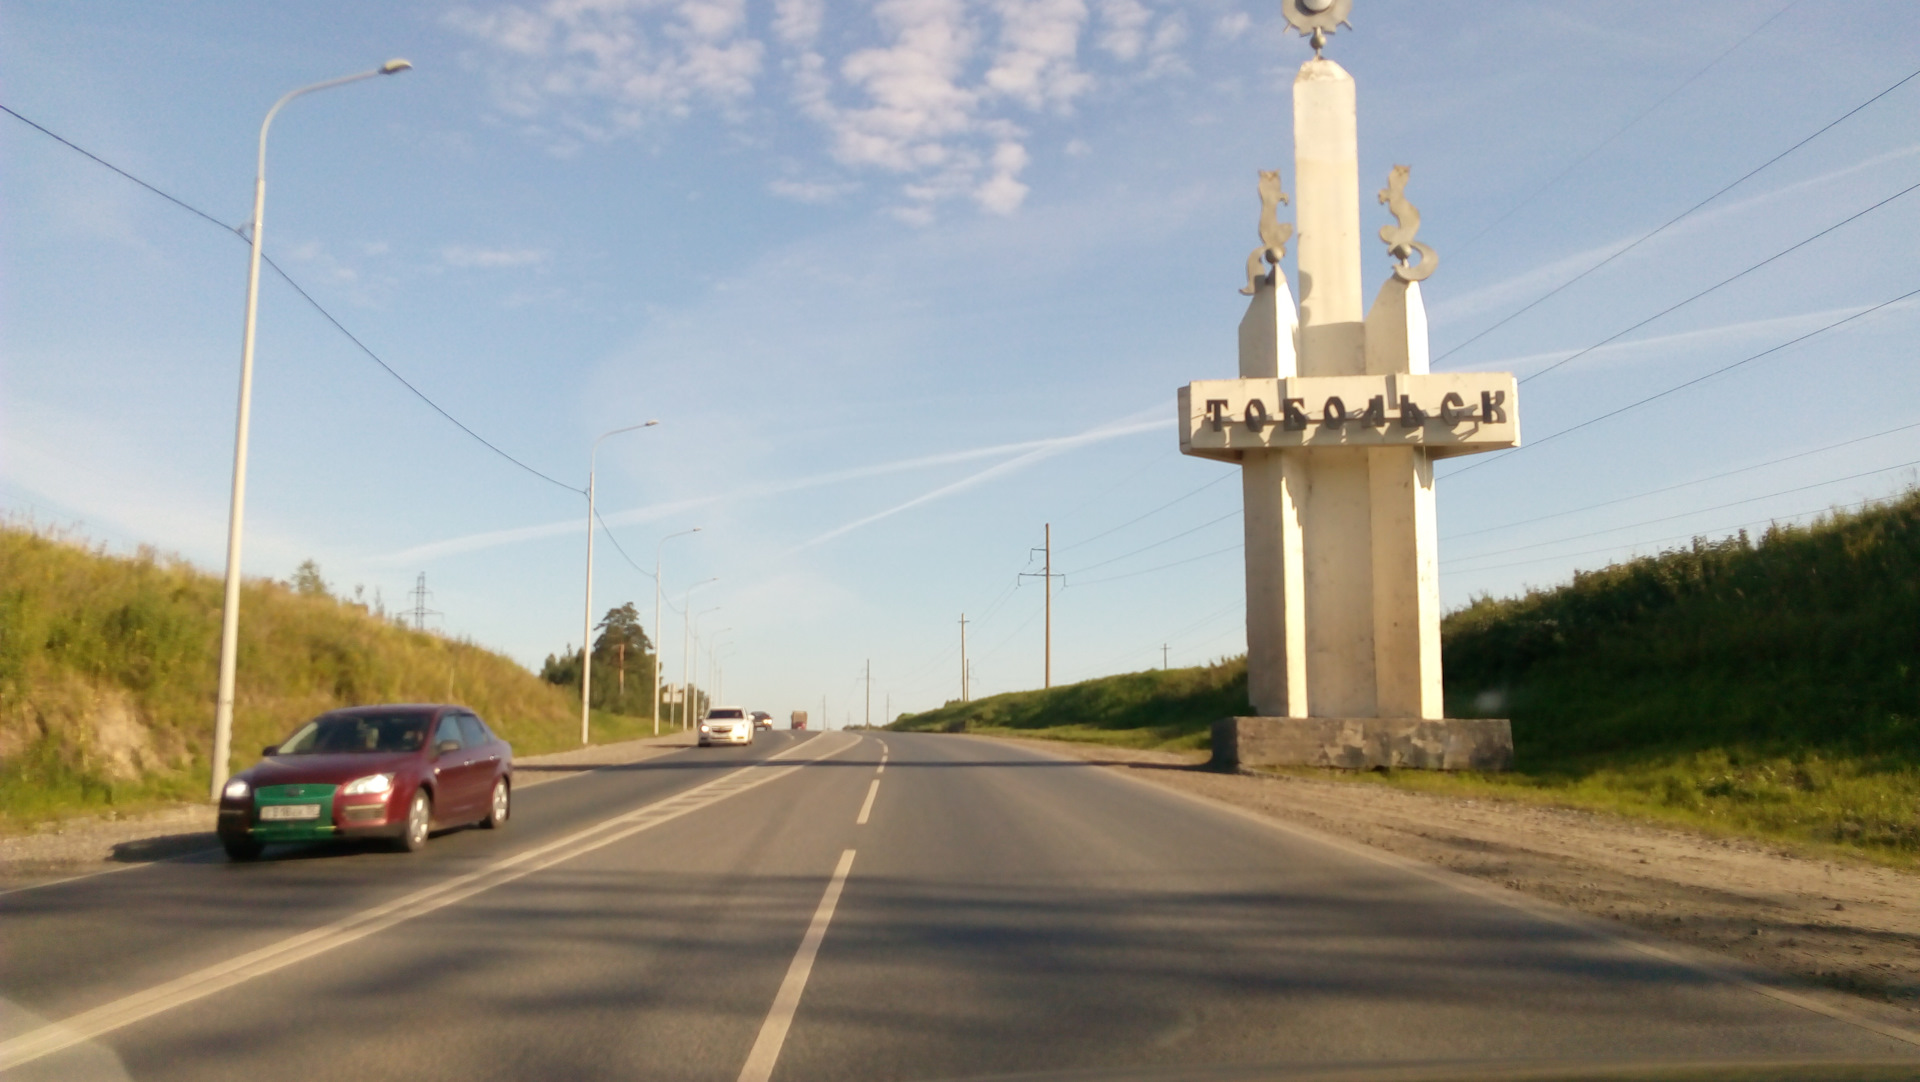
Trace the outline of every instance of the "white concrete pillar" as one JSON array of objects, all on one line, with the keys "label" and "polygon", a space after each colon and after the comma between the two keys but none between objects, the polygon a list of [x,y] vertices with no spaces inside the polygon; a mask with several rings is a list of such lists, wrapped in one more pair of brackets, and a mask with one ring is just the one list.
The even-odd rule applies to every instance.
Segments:
[{"label": "white concrete pillar", "polygon": [[[1263,453],[1246,456],[1241,463],[1243,488],[1249,700],[1257,714],[1269,716],[1305,716],[1307,708],[1306,642],[1301,519],[1298,495],[1305,478],[1304,456]],[[1259,285],[1238,330],[1240,378],[1282,378],[1297,375],[1295,345],[1297,314],[1283,275],[1276,273],[1273,285]]]},{"label": "white concrete pillar", "polygon": [[1355,84],[1350,75],[1331,60],[1313,59],[1301,66],[1293,90],[1295,156],[1297,255],[1301,313],[1300,374],[1307,376],[1355,375],[1364,373],[1363,310]]},{"label": "white concrete pillar", "polygon": [[[1353,78],[1333,61],[1315,58],[1302,66],[1294,84],[1294,126],[1299,277],[1301,292],[1299,367],[1303,376],[1361,375],[1366,367],[1361,281],[1356,99]],[[1342,450],[1285,455],[1299,459],[1306,484],[1297,500],[1303,525],[1307,702],[1310,717],[1379,717],[1373,630],[1372,488],[1367,454]]]},{"label": "white concrete pillar", "polygon": [[[1444,716],[1439,629],[1440,605],[1437,559],[1437,523],[1432,461],[1422,448],[1367,449],[1371,489],[1374,659],[1379,717],[1440,719]],[[1428,372],[1427,324],[1419,285],[1395,277],[1383,285],[1366,320],[1366,358],[1368,374]]]}]

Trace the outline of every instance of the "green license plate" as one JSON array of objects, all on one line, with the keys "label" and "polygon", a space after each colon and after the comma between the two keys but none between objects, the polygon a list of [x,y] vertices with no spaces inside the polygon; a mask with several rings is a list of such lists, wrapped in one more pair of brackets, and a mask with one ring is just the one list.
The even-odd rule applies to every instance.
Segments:
[{"label": "green license plate", "polygon": [[321,808],[319,804],[264,805],[260,809],[259,816],[262,821],[280,821],[313,820],[318,818]]}]

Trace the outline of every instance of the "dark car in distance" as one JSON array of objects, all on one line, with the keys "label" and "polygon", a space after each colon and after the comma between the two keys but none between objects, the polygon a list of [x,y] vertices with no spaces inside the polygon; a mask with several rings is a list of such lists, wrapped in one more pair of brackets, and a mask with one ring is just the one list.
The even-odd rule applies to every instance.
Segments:
[{"label": "dark car in distance", "polygon": [[512,782],[512,750],[473,711],[455,705],[394,704],[337,709],[310,720],[280,744],[264,748],[261,762],[233,776],[223,788],[219,808],[217,835],[231,860],[253,860],[267,843],[386,837],[407,852],[422,849],[433,829],[469,824],[499,829],[509,820]]}]

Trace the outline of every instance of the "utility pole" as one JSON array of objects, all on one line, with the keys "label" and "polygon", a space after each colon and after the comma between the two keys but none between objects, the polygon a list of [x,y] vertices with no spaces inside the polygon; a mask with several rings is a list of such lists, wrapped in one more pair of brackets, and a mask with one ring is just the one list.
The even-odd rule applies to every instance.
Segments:
[{"label": "utility pole", "polygon": [[830,720],[827,712],[828,702],[827,697],[824,693],[822,697],[821,718],[821,725],[823,730],[830,729]]},{"label": "utility pole", "polygon": [[1037,576],[1025,572],[1020,577],[1043,577],[1045,605],[1044,658],[1044,688],[1051,688],[1051,581],[1055,576],[1051,571],[1051,530],[1050,523],[1045,524],[1044,547],[1030,550],[1043,552],[1044,556],[1043,573]]},{"label": "utility pole", "polygon": [[1163,644],[1163,671],[1168,671],[1168,656],[1169,648],[1168,644]]},{"label": "utility pole", "polygon": [[886,694],[885,705],[885,710],[883,714],[883,726],[890,724],[892,718],[890,692]]},{"label": "utility pole", "polygon": [[970,691],[968,677],[968,666],[966,650],[966,626],[968,622],[963,611],[959,619],[960,632],[961,701],[965,703],[970,702]]},{"label": "utility pole", "polygon": [[871,729],[871,658],[866,660],[864,724],[865,728]]}]

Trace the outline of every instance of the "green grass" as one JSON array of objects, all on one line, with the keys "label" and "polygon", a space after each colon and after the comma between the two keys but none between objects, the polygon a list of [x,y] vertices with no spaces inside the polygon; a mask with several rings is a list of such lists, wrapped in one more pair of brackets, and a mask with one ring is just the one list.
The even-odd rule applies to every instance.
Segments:
[{"label": "green grass", "polygon": [[[203,799],[208,770],[218,658],[221,582],[183,562],[145,550],[132,557],[115,556],[21,526],[0,524],[0,830],[71,814],[130,811],[172,800]],[[524,755],[578,746],[579,700],[505,657],[471,643],[406,629],[355,604],[264,580],[248,580],[243,588],[232,764],[241,768],[311,715],[343,705],[389,701],[456,701],[474,708]],[[596,743],[651,734],[651,720],[594,712]]]},{"label": "green grass", "polygon": [[1005,693],[967,703],[951,702],[935,710],[903,716],[888,727],[899,730],[994,733],[1025,735],[1138,748],[1201,749],[1208,747],[1210,725],[1216,718],[1247,713],[1245,659],[1232,659],[1212,666],[1116,675],[1047,690]]},{"label": "green grass", "polygon": [[[1485,775],[1395,771],[1348,777],[1360,782],[1598,809],[1719,832],[1854,854],[1907,868],[1920,862],[1920,491],[1864,510],[1662,554],[1577,574],[1572,582],[1513,598],[1481,598],[1442,622],[1449,715],[1511,717],[1516,745],[1516,770]],[[1244,664],[1203,670],[1126,674],[1044,692],[1015,693],[901,718],[898,729],[986,731],[1165,748],[1204,747],[1211,720],[1246,711]]]}]

